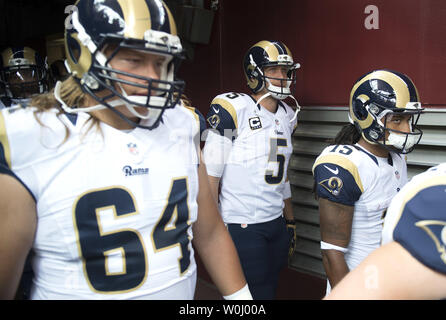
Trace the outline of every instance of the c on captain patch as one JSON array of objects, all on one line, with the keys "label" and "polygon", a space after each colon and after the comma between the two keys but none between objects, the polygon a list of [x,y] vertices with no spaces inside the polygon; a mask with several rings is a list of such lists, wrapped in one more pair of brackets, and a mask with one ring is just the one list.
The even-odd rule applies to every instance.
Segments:
[{"label": "c on captain patch", "polygon": [[259,117],[254,117],[249,119],[249,124],[251,129],[254,130],[262,128],[262,125]]},{"label": "c on captain patch", "polygon": [[335,176],[328,179],[326,179],[320,182],[319,184],[331,193],[332,195],[337,196],[338,196],[343,186],[343,182],[339,177]]}]

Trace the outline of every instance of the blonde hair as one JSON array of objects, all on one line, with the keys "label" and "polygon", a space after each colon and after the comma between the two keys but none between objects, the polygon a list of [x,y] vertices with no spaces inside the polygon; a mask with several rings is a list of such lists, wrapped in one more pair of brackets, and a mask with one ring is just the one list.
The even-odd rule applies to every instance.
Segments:
[{"label": "blonde hair", "polygon": [[[82,105],[85,101],[86,94],[82,90],[78,83],[71,76],[63,81],[61,86],[61,90],[60,94],[63,101],[69,106],[78,106]],[[59,109],[60,113],[63,113],[63,108],[62,110],[60,103],[56,99],[54,95],[54,88],[47,93],[36,96],[32,98],[31,103],[32,106],[37,108],[37,112],[43,112],[55,108]]]},{"label": "blonde hair", "polygon": [[[70,107],[82,107],[88,98],[88,94],[83,91],[81,87],[74,78],[71,76],[64,80],[61,85],[60,98]],[[40,115],[44,112],[54,109],[58,109],[57,117],[59,117],[65,113],[59,101],[54,97],[54,88],[47,93],[38,95],[32,98],[30,105],[36,108],[34,114],[37,121],[43,126],[45,126],[40,119]],[[90,114],[91,118],[87,122],[91,122],[89,127],[85,133],[95,126],[99,129],[99,120],[94,115]],[[66,135],[64,140],[62,143],[68,139],[70,133],[66,124],[62,121],[66,129]]]},{"label": "blonde hair", "polygon": [[[60,99],[65,102],[66,105],[72,108],[75,107],[82,108],[87,102],[89,95],[83,91],[81,87],[72,75],[62,82],[60,92]],[[61,115],[66,114],[60,103],[54,96],[54,88],[47,93],[38,95],[32,98],[30,105],[36,108],[34,115],[40,125],[45,126],[40,119],[40,115],[45,112],[54,109],[58,109],[57,116],[60,120]],[[84,136],[94,127],[96,127],[102,135],[102,131],[100,129],[100,120],[91,113],[90,112],[90,117],[84,125],[90,124],[86,131],[84,132]],[[180,99],[186,108],[193,108],[190,100],[183,93],[180,98]],[[62,144],[69,138],[70,132],[66,124],[61,120],[65,127],[66,134]]]}]

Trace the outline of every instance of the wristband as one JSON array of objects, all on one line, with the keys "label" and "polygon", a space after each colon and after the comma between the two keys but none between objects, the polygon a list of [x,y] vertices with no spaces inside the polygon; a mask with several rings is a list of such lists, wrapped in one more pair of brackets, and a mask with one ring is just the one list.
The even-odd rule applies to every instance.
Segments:
[{"label": "wristband", "polygon": [[322,241],[320,242],[321,246],[321,249],[324,250],[335,250],[345,253],[349,250],[346,248],[345,248],[328,243]]},{"label": "wristband", "polygon": [[236,292],[235,293],[222,297],[226,300],[253,300],[252,296],[248,287],[248,284],[245,285],[245,286]]}]

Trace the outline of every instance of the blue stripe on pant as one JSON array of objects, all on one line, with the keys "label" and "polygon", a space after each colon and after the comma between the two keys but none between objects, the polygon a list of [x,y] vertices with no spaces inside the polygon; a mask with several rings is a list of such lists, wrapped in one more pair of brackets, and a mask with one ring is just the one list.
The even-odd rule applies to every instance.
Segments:
[{"label": "blue stripe on pant", "polygon": [[290,238],[286,228],[286,223],[282,216],[269,222],[254,224],[250,224],[244,229],[241,224],[226,224],[236,247],[249,288],[254,299],[258,300],[275,299],[279,274],[282,268],[286,267]]}]

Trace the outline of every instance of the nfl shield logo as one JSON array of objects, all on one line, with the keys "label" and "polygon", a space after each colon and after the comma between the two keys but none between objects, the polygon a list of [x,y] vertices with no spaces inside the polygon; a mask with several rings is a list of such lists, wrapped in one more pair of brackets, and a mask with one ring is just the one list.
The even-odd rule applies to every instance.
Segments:
[{"label": "nfl shield logo", "polygon": [[139,152],[138,149],[137,145],[134,143],[131,143],[127,144],[128,149],[130,153],[134,155],[138,155]]}]

